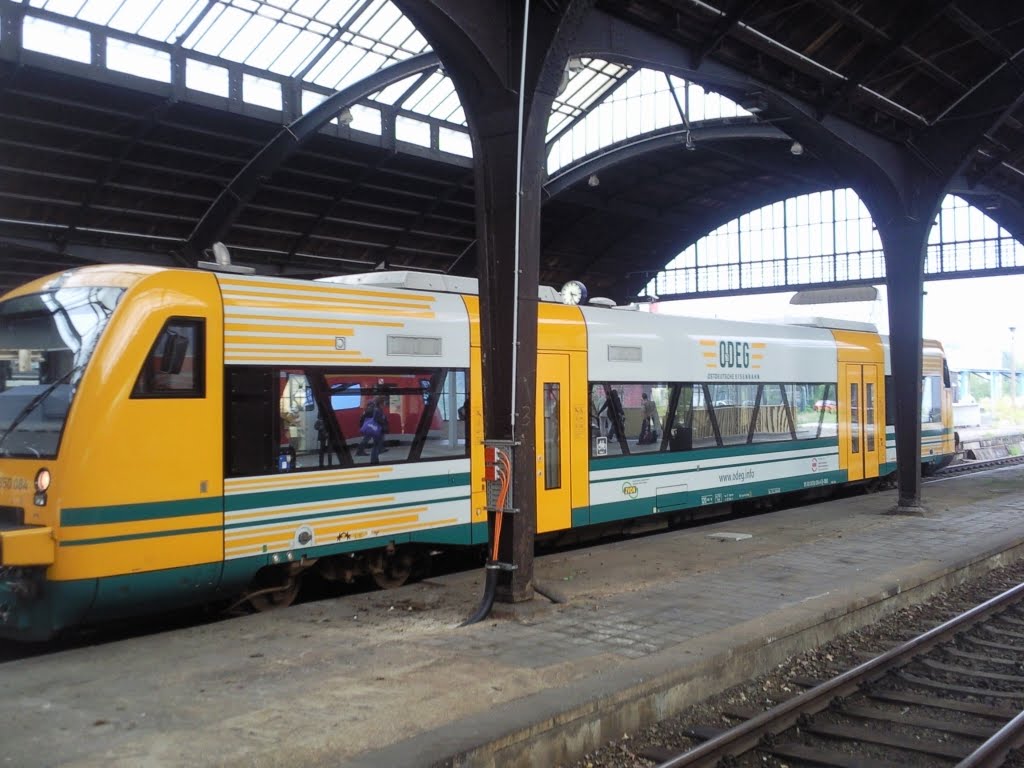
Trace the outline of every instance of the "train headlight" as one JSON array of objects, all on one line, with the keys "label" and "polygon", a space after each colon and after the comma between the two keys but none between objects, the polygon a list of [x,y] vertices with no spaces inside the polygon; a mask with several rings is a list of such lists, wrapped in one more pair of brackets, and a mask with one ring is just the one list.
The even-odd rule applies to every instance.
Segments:
[{"label": "train headlight", "polygon": [[39,493],[44,493],[49,489],[51,482],[51,476],[50,471],[46,468],[42,468],[37,473],[35,479],[35,490]]},{"label": "train headlight", "polygon": [[33,501],[36,506],[45,506],[47,502],[47,491],[51,483],[51,475],[49,469],[43,468],[37,472],[34,483],[35,489],[35,493]]}]

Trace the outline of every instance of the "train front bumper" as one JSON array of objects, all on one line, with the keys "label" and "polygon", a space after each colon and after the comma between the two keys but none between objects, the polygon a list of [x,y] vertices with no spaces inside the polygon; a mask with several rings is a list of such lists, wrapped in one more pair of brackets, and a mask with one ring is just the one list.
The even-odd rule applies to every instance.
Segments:
[{"label": "train front bumper", "polygon": [[52,529],[48,526],[16,526],[0,530],[0,568],[8,567],[47,566],[53,564],[55,555],[55,543]]},{"label": "train front bumper", "polygon": [[14,526],[0,529],[0,638],[27,640],[44,639],[52,634],[47,607],[39,600],[44,586],[46,567],[54,562],[55,546],[52,529],[47,526]]}]

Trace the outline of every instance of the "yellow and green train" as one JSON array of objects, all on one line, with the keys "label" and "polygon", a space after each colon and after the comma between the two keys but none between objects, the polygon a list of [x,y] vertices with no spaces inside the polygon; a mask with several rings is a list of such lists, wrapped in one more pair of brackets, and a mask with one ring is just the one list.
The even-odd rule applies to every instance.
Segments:
[{"label": "yellow and green train", "polygon": [[[0,307],[0,637],[41,640],[66,627],[223,599],[246,598],[259,608],[290,603],[304,574],[313,569],[332,580],[370,574],[384,587],[402,582],[418,552],[448,545],[482,545],[487,537],[482,424],[480,325],[475,280],[400,272],[311,281],[137,266],[96,266],[42,278],[4,296]],[[884,477],[896,469],[892,419],[887,416],[888,342],[871,329],[758,324],[660,315],[624,308],[564,305],[552,288],[540,289],[537,394],[538,534],[553,533],[616,520],[695,514],[720,504]],[[924,346],[923,457],[933,467],[954,455],[948,371],[938,343]],[[365,412],[377,402],[385,431],[380,439],[362,435]]]}]

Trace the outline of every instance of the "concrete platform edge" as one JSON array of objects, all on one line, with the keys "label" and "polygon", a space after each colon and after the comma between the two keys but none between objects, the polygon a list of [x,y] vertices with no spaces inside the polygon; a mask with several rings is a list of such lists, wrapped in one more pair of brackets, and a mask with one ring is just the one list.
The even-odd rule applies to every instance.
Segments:
[{"label": "concrete platform edge", "polygon": [[[695,639],[566,689],[548,690],[352,759],[346,764],[354,768],[371,766],[481,768],[570,764],[607,741],[638,730],[739,683],[765,673],[789,657],[872,622],[893,611],[923,601],[940,592],[1024,557],[1024,541],[1011,547],[999,546],[947,566],[934,563],[926,573],[922,565],[878,575],[871,587],[790,606],[741,625]],[[700,647],[717,647],[719,635],[727,632],[734,638],[729,652],[706,655]]]}]

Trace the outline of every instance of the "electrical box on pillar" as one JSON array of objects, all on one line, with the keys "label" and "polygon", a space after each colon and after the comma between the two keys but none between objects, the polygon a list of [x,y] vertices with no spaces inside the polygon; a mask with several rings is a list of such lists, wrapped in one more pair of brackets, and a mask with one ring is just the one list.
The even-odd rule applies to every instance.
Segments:
[{"label": "electrical box on pillar", "polygon": [[484,447],[486,497],[488,515],[494,519],[493,529],[490,533],[491,548],[486,566],[485,592],[480,604],[472,616],[461,625],[466,626],[480,621],[488,615],[493,605],[497,583],[497,574],[501,571],[513,571],[517,566],[513,563],[503,562],[498,558],[501,550],[502,529],[505,516],[517,512],[513,505],[512,490],[515,445],[513,441],[490,440],[485,442]]}]

